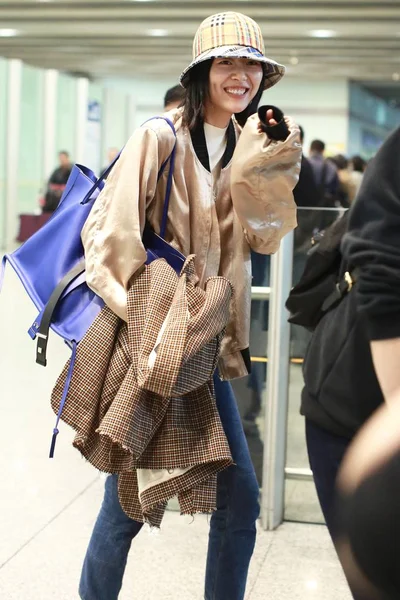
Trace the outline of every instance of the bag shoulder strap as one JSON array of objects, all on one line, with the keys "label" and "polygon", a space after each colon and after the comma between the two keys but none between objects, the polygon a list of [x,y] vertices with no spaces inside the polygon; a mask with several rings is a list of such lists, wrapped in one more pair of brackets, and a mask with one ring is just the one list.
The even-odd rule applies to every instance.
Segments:
[{"label": "bag shoulder strap", "polygon": [[47,348],[49,331],[55,310],[61,297],[66,289],[78,276],[84,272],[85,268],[85,261],[83,259],[74,266],[62,279],[52,293],[45,307],[40,320],[40,324],[36,333],[37,337],[36,360],[37,363],[43,366],[47,366]]},{"label": "bag shoulder strap", "polygon": [[[47,347],[49,330],[53,317],[55,311],[59,301],[70,284],[85,271],[85,263],[84,259],[76,264],[62,279],[52,293],[41,315],[36,321],[39,323],[38,328],[31,332],[32,337],[37,337],[36,362],[46,367],[47,359]],[[159,180],[169,160],[170,162],[170,167],[169,171],[160,233],[160,237],[164,238],[166,229],[168,214],[169,202],[172,186],[174,168],[176,144],[176,132],[173,124],[169,119],[164,119],[172,129],[175,137],[175,143],[171,154],[162,165],[158,174]],[[103,175],[110,172],[111,168],[116,164],[117,157]]]},{"label": "bag shoulder strap", "polygon": [[[175,162],[176,146],[176,131],[173,122],[168,118],[161,116],[157,116],[145,121],[142,126],[151,121],[157,119],[164,120],[172,130],[175,140],[174,146],[171,153],[159,169],[157,182],[160,179],[169,161],[170,163],[170,167],[167,184],[166,194],[164,202],[164,208],[160,231],[160,235],[164,238],[167,223],[170,195],[172,187],[173,174]],[[99,188],[102,183],[108,176],[117,162],[122,152],[122,149],[112,162],[100,176],[90,189],[83,199],[81,204],[87,204],[93,195]]]},{"label": "bag shoulder strap", "polygon": [[164,117],[154,117],[153,119],[149,119],[149,121],[156,119],[163,119],[170,127],[174,135],[175,140],[174,145],[172,151],[170,155],[162,165],[159,172],[157,182],[160,179],[169,161],[170,165],[168,175],[166,191],[164,202],[163,211],[160,228],[160,237],[165,238],[165,235],[167,226],[168,216],[170,197],[172,189],[173,177],[175,165],[176,149],[176,139],[177,137],[175,128],[173,123],[168,118]]}]

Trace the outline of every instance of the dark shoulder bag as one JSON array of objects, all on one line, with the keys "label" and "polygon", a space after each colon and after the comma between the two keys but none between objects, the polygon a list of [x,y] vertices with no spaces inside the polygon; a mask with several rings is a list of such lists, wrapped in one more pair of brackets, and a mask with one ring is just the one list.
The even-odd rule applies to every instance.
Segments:
[{"label": "dark shoulder bag", "polygon": [[289,322],[306,328],[312,332],[325,313],[338,304],[342,298],[352,287],[352,278],[346,266],[342,262],[340,247],[342,238],[347,228],[348,217],[346,213],[322,234],[318,235],[313,246],[309,252],[303,275],[298,283],[292,290],[286,302],[286,307],[290,313]]}]

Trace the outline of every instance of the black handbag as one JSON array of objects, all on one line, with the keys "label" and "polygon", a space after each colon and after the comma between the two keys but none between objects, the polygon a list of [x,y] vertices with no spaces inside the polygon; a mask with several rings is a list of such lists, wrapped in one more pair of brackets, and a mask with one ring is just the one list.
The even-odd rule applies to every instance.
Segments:
[{"label": "black handbag", "polygon": [[299,325],[313,331],[321,319],[327,312],[338,304],[344,296],[352,287],[354,279],[349,270],[342,260],[340,248],[342,238],[347,228],[347,212],[342,218],[337,221],[315,239],[313,246],[309,252],[304,271],[298,283],[293,287],[286,303],[286,307],[290,314],[288,321],[293,324]]}]

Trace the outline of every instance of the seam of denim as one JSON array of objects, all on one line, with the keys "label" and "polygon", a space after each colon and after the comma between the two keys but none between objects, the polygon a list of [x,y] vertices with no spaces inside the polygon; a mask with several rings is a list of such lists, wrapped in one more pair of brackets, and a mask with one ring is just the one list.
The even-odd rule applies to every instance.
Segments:
[{"label": "seam of denim", "polygon": [[213,585],[212,596],[209,600],[217,600],[216,595],[216,590],[220,565],[221,560],[222,550],[226,542],[226,537],[228,524],[230,521],[231,504],[230,500],[231,496],[229,492],[229,486],[225,486],[227,487],[227,503],[226,522],[223,535],[221,537],[221,541],[219,547],[219,552],[217,564],[215,571],[215,575]]},{"label": "seam of denim", "polygon": [[81,586],[79,586],[78,592],[80,600],[88,600],[88,598],[84,595],[83,594],[81,590]]}]

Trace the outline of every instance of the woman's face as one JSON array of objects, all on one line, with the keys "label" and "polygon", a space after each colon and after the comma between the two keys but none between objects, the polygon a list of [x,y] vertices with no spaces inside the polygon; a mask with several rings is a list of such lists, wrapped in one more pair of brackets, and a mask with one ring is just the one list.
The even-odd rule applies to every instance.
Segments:
[{"label": "woman's face", "polygon": [[263,70],[260,62],[252,60],[240,58],[215,58],[211,67],[209,77],[209,97],[205,107],[205,121],[218,127],[226,127],[232,115],[241,112],[246,109],[259,90],[261,82],[263,78]]}]

